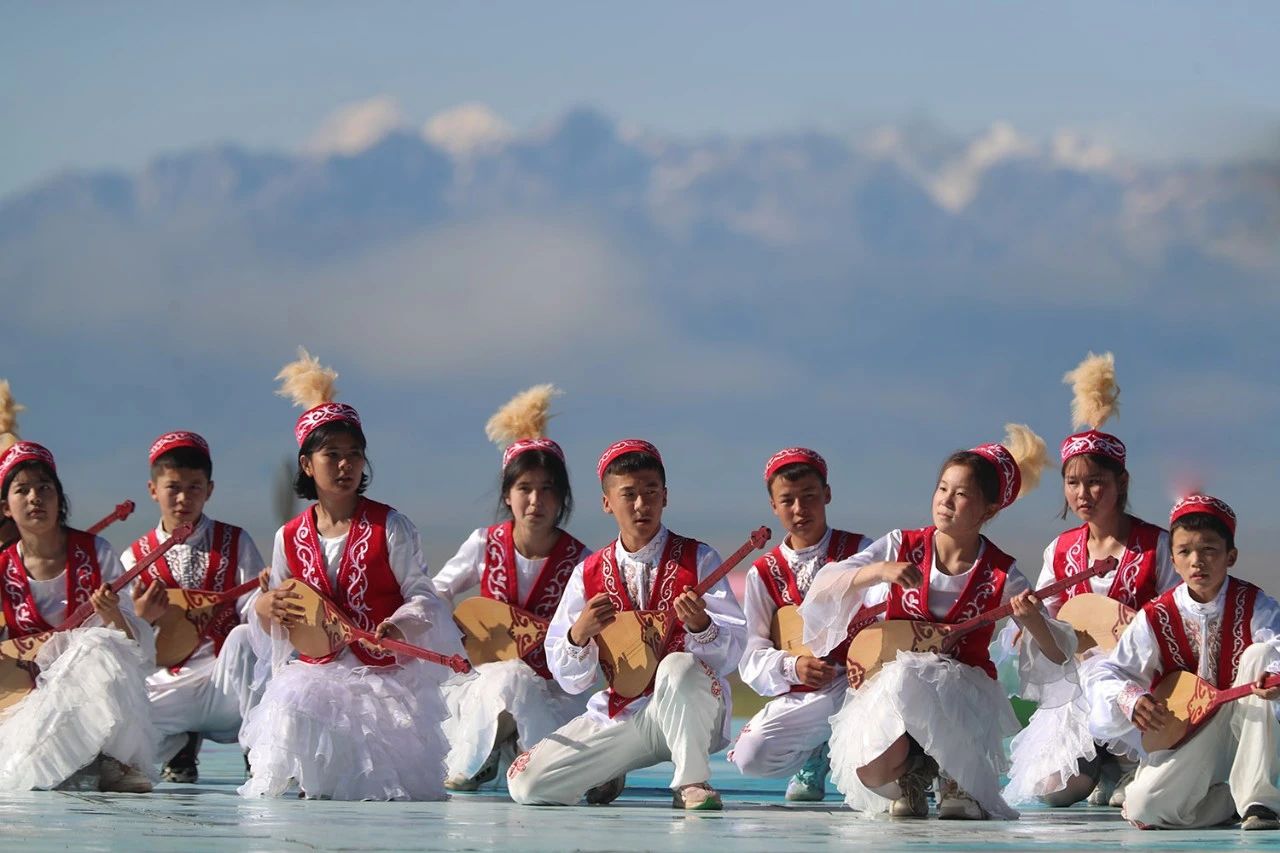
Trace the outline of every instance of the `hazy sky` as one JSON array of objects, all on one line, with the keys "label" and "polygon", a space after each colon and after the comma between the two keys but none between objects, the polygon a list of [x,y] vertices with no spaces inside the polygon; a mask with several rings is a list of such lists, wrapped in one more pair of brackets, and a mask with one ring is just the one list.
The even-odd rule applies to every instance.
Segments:
[{"label": "hazy sky", "polygon": [[483,101],[518,128],[547,119],[576,104],[591,104],[645,127],[678,134],[735,133],[816,127],[837,130],[908,117],[928,117],[964,133],[1001,118],[1039,137],[1067,125],[1141,157],[1218,156],[1254,151],[1280,139],[1279,4],[1268,2],[874,3],[444,3],[12,3],[6,4],[0,54],[0,113],[5,119],[0,195],[64,167],[139,166],[157,152],[222,140],[289,149],[300,145],[336,105],[384,93],[398,99],[414,123],[462,102]]}]

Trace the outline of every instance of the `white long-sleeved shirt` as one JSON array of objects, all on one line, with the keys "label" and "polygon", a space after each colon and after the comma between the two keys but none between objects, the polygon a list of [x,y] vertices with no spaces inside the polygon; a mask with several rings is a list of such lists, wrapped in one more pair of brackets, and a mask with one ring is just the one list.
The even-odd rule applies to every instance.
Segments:
[{"label": "white long-sleeved shirt", "polygon": [[[456,603],[459,596],[480,584],[485,564],[485,550],[489,529],[483,527],[475,530],[462,545],[457,552],[431,579],[437,595],[452,603]],[[546,563],[546,558],[528,559],[513,548],[517,579],[517,606],[523,606]]]},{"label": "white long-sleeved shirt", "polygon": [[[738,668],[742,681],[761,696],[775,696],[787,693],[802,681],[796,674],[796,656],[775,647],[772,635],[772,622],[778,608],[754,565],[747,573],[743,606],[747,621],[746,647]],[[821,541],[810,547],[798,551],[790,548],[788,536],[780,545],[781,553],[795,575],[802,596],[807,593],[816,574],[827,561],[832,531],[829,527]],[[858,552],[873,544],[865,535],[857,545]]]},{"label": "white long-sleeved shirt", "polygon": [[[1134,754],[1142,755],[1141,734],[1131,720],[1138,698],[1149,693],[1156,674],[1161,668],[1161,656],[1155,633],[1144,611],[1140,610],[1126,629],[1115,649],[1093,669],[1085,689],[1090,701],[1090,730],[1098,740],[1127,747]],[[1222,622],[1227,585],[1226,581],[1213,601],[1204,603],[1194,601],[1184,583],[1174,588],[1173,599],[1183,620],[1189,642],[1200,658],[1198,676],[1212,683],[1216,683],[1222,636]],[[1280,650],[1280,604],[1261,591],[1256,600],[1249,630],[1253,643],[1270,643]]]},{"label": "white long-sleeved shirt", "polygon": [[[579,648],[568,640],[569,631],[585,607],[583,572],[586,560],[575,567],[549,628],[545,645],[549,668],[557,683],[568,693],[579,694],[599,683],[599,648],[594,640]],[[700,634],[686,631],[685,648],[716,673],[727,707],[730,702],[730,689],[725,677],[736,668],[745,643],[745,617],[725,579],[721,579],[703,598],[712,624]],[[670,534],[664,526],[649,543],[634,553],[625,551],[619,539],[611,545],[632,601],[648,601],[659,563]],[[706,578],[722,563],[719,554],[707,544],[699,543],[697,554],[697,574],[699,579]],[[601,723],[608,723],[608,690],[599,690],[589,699],[587,713]],[[640,712],[651,698],[642,695],[627,705],[611,722],[622,722]],[[731,713],[725,713],[725,731],[727,736]]]},{"label": "white long-sleeved shirt", "polygon": [[[1156,592],[1160,594],[1181,582],[1171,562],[1170,540],[1168,532],[1162,530],[1158,537],[1155,556],[1156,572]],[[1054,560],[1060,539],[1064,536],[1078,535],[1078,528],[1060,534],[1049,543],[1044,552],[1042,567],[1035,589],[1040,589],[1057,581],[1054,571]],[[1104,575],[1091,577],[1088,581],[1091,592],[1107,597],[1115,580],[1117,569]],[[1049,613],[1055,617],[1067,599],[1064,592],[1043,601]],[[1085,564],[1092,561],[1085,559]]]}]

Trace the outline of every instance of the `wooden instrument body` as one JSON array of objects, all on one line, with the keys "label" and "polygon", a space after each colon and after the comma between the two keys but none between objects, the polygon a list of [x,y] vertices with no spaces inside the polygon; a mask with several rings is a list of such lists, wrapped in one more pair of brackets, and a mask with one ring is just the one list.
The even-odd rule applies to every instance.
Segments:
[{"label": "wooden instrument body", "polygon": [[771,636],[775,647],[795,656],[813,656],[812,652],[803,642],[803,620],[796,605],[785,605],[777,609],[771,621]]},{"label": "wooden instrument body", "polygon": [[1121,636],[1137,612],[1119,602],[1104,595],[1088,593],[1073,597],[1064,602],[1057,615],[1058,619],[1068,623],[1076,630],[1078,642],[1077,655],[1095,647],[1107,654],[1116,647]]},{"label": "wooden instrument body", "polygon": [[7,640],[0,644],[0,711],[18,702],[34,689],[38,668],[35,663],[35,659],[40,649],[54,632],[50,631],[14,639]]},{"label": "wooden instrument body", "polygon": [[168,589],[169,607],[156,623],[156,662],[158,666],[167,667],[175,666],[188,658],[197,649],[208,626],[215,616],[217,607],[225,602],[221,593],[204,590]]},{"label": "wooden instrument body", "polygon": [[887,663],[895,660],[899,651],[922,653],[932,652],[942,654],[946,652],[948,634],[953,626],[929,622],[906,620],[889,620],[869,625],[857,633],[850,642],[846,660],[848,683],[855,690],[877,673]]},{"label": "wooden instrument body", "polygon": [[1192,673],[1184,671],[1175,671],[1166,675],[1150,692],[1154,698],[1165,702],[1174,718],[1174,722],[1158,731],[1147,732],[1142,735],[1143,748],[1149,753],[1154,751],[1174,748],[1189,738],[1215,714],[1221,703],[1217,701],[1222,692]]},{"label": "wooden instrument body", "polygon": [[472,664],[477,665],[498,661],[522,660],[544,644],[549,622],[508,603],[474,595],[460,603],[454,611],[454,620],[463,635],[463,645]]}]

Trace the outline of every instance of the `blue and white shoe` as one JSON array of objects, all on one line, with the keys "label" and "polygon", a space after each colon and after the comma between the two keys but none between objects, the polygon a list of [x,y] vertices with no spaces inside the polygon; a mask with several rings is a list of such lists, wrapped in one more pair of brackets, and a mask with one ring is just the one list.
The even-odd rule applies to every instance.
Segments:
[{"label": "blue and white shoe", "polygon": [[789,780],[784,799],[791,802],[821,802],[825,797],[825,782],[830,771],[829,748],[825,743],[810,755],[802,768]]}]

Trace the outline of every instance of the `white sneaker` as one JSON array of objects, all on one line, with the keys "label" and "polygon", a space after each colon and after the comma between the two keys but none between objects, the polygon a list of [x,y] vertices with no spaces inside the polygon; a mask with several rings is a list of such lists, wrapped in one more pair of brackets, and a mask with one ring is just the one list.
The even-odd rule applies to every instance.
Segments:
[{"label": "white sneaker", "polygon": [[942,775],[937,812],[940,820],[984,820],[989,816],[976,800],[962,790],[954,780]]},{"label": "white sneaker", "polygon": [[99,780],[99,791],[104,792],[127,793],[150,793],[153,789],[153,783],[144,773],[109,756],[103,755],[101,761],[101,772]]},{"label": "white sneaker", "polygon": [[1122,808],[1125,802],[1127,787],[1129,783],[1133,781],[1135,772],[1130,770],[1120,777],[1113,792],[1107,801],[1107,805],[1118,808]]},{"label": "white sneaker", "polygon": [[902,793],[890,806],[889,813],[892,817],[907,818],[924,818],[928,816],[928,802],[926,792],[938,771],[938,764],[928,755],[915,755],[909,759],[907,772],[897,780]]}]

